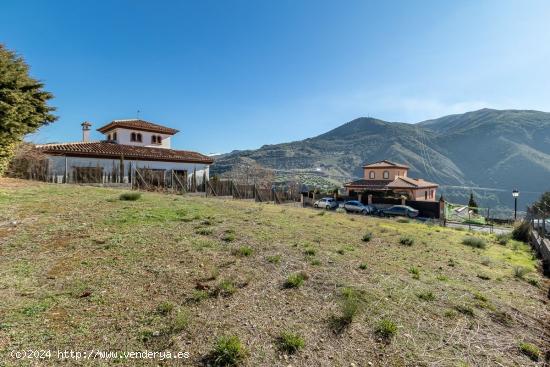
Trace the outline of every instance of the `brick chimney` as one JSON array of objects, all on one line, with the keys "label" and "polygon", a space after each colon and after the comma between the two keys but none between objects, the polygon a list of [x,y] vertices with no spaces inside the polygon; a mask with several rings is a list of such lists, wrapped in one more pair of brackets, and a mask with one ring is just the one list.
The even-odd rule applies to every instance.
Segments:
[{"label": "brick chimney", "polygon": [[89,142],[90,140],[90,131],[91,123],[86,121],[85,121],[81,124],[82,128],[82,141],[85,142]]}]

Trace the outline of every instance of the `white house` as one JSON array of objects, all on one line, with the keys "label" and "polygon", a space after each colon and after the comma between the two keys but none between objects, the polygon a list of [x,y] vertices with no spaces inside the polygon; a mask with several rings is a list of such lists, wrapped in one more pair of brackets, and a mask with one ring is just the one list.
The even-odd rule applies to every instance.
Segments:
[{"label": "white house", "polygon": [[173,181],[191,186],[209,179],[209,166],[214,161],[209,157],[196,152],[171,149],[171,137],[176,134],[178,130],[137,119],[115,120],[97,129],[105,138],[100,141],[90,141],[89,137],[91,124],[87,122],[81,123],[83,138],[81,142],[45,144],[36,146],[47,157],[49,177],[55,182],[98,183],[129,183],[138,181],[161,185],[172,184]]}]

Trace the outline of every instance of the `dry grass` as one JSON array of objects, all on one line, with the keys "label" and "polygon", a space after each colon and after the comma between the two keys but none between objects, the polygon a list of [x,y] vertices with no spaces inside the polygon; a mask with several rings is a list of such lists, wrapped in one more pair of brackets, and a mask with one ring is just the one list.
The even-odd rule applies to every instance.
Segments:
[{"label": "dry grass", "polygon": [[[485,250],[463,246],[464,232],[422,224],[328,212],[321,217],[306,209],[238,201],[144,193],[138,201],[119,201],[120,190],[86,187],[40,184],[11,180],[8,185],[0,185],[0,365],[19,365],[5,354],[13,349],[33,349],[189,351],[188,365],[201,365],[214,351],[233,350],[219,345],[224,336],[237,336],[247,353],[236,353],[240,364],[247,366],[291,365],[296,366],[362,366],[372,362],[375,366],[428,365],[432,366],[481,365],[526,365],[534,363],[517,345],[527,341],[544,353],[549,349],[550,312],[546,298],[549,282],[540,276],[528,247],[513,240],[501,246],[493,235],[476,234],[488,242]],[[331,328],[331,319],[344,313],[341,290],[349,286],[361,294],[361,312],[354,312],[352,323],[336,335]],[[287,330],[298,330],[305,343],[298,353],[282,358],[277,338]],[[284,289],[285,280],[292,274],[309,275],[299,288]],[[514,276],[513,267],[525,268],[540,287],[534,287]],[[390,319],[392,339],[382,336],[381,325]],[[414,246],[399,245],[403,236],[414,240]],[[159,365],[159,361],[137,361],[136,365]],[[316,265],[305,252],[314,248]],[[373,237],[367,244],[362,239],[367,230]],[[244,256],[235,256],[235,249],[246,249]],[[409,271],[414,268],[419,276],[415,280]],[[59,365],[53,359],[40,365]]]}]

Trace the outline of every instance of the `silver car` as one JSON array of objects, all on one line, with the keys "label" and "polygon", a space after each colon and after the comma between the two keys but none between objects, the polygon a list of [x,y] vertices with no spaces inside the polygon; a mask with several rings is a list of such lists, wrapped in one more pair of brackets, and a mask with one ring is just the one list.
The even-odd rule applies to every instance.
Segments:
[{"label": "silver car", "polygon": [[342,206],[346,211],[347,212],[352,212],[364,214],[370,214],[374,212],[374,208],[368,205],[365,205],[360,202],[356,200],[350,200],[345,202]]},{"label": "silver car", "polygon": [[333,198],[329,197],[326,197],[319,200],[318,200],[314,203],[314,207],[317,208],[333,209],[337,207],[338,205],[337,201]]}]

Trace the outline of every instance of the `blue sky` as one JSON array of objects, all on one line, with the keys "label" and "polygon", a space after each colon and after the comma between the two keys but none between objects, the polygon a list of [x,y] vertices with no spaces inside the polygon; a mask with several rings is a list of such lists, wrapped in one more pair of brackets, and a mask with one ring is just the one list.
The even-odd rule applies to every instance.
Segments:
[{"label": "blue sky", "polygon": [[487,107],[550,110],[550,1],[283,1],[42,1],[18,1],[4,0],[0,12],[0,42],[21,54],[31,66],[32,75],[44,81],[56,97],[52,102],[58,109],[59,121],[30,136],[30,140],[40,142],[80,140],[80,122],[90,120],[96,128],[113,119],[134,118],[139,108],[141,118],[181,129],[173,142],[173,147],[211,153],[251,148],[315,136],[359,116],[370,116],[392,121],[412,122]]}]

